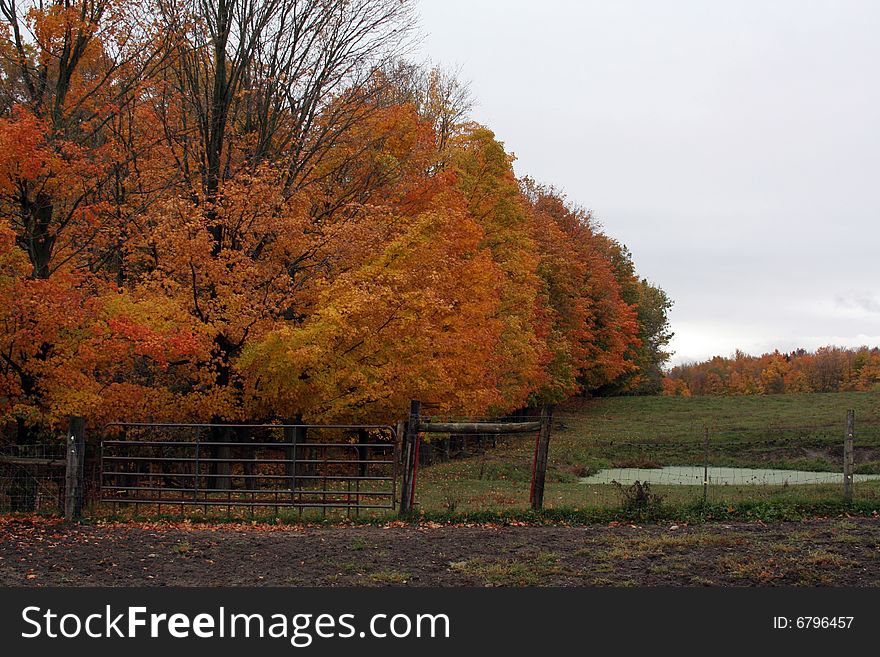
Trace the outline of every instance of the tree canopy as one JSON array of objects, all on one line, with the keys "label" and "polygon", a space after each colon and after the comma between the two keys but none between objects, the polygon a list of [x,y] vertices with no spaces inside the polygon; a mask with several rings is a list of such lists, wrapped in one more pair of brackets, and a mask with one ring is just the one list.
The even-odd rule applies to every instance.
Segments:
[{"label": "tree canopy", "polygon": [[512,157],[489,128],[468,121],[468,88],[447,72],[408,64],[404,57],[416,23],[410,0],[151,0],[135,5],[108,0],[0,1],[0,419],[14,424],[21,440],[73,413],[99,423],[116,420],[391,419],[402,415],[410,398],[426,398],[450,413],[499,413],[585,391],[659,390],[659,369],[667,357],[669,300],[663,291],[637,276],[629,251],[601,230],[591,215],[553,188],[515,177]]}]

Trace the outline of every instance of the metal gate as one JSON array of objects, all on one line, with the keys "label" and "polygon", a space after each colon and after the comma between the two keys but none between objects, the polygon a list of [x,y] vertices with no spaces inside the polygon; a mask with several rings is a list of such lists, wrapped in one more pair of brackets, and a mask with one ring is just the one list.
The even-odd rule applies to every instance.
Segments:
[{"label": "metal gate", "polygon": [[228,513],[240,508],[249,509],[252,514],[258,507],[276,513],[282,507],[334,509],[356,514],[362,509],[395,509],[398,454],[398,436],[394,427],[381,425],[315,425],[118,423],[107,426],[108,433],[121,434],[118,439],[104,439],[101,444],[100,469],[100,500],[116,509],[118,505],[149,506],[161,515],[163,506],[171,512],[176,505],[184,513],[186,507],[201,507],[207,515],[210,508],[225,507]]}]

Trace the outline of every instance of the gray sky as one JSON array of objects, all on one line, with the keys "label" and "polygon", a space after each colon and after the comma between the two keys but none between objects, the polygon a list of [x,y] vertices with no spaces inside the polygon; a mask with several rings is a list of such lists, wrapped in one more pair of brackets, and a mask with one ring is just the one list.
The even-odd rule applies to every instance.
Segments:
[{"label": "gray sky", "polygon": [[488,125],[517,157],[516,172],[562,188],[572,200],[593,210],[607,232],[630,246],[639,272],[664,288],[675,301],[672,318],[676,363],[741,349],[751,353],[802,346],[880,344],[880,37],[880,1],[711,1],[420,0],[424,38],[420,56],[453,69],[457,67],[476,97],[475,119]]}]

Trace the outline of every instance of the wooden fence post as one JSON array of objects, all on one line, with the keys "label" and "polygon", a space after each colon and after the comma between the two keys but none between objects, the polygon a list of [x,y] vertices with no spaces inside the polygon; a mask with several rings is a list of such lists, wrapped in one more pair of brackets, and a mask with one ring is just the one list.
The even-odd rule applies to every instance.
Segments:
[{"label": "wooden fence post", "polygon": [[84,437],[85,421],[84,417],[70,417],[66,445],[66,464],[64,518],[70,520],[80,517],[82,512],[83,498],[84,458],[85,442]]},{"label": "wooden fence post", "polygon": [[543,503],[545,482],[549,448],[551,422],[552,420],[552,406],[543,405],[541,409],[541,425],[536,450],[532,502],[532,509],[536,511],[543,509]]},{"label": "wooden fence post", "polygon": [[400,509],[398,514],[402,517],[407,516],[411,513],[413,504],[413,492],[415,464],[418,457],[417,450],[417,438],[419,430],[420,416],[420,402],[412,399],[403,441],[403,463],[401,479]]},{"label": "wooden fence post", "polygon": [[854,437],[854,410],[848,410],[846,417],[846,425],[844,447],[844,498],[846,502],[851,502],[853,495]]},{"label": "wooden fence post", "polygon": [[708,493],[708,486],[709,482],[708,477],[709,443],[709,429],[707,425],[704,429],[704,465],[703,488],[703,506],[705,507],[707,503]]}]

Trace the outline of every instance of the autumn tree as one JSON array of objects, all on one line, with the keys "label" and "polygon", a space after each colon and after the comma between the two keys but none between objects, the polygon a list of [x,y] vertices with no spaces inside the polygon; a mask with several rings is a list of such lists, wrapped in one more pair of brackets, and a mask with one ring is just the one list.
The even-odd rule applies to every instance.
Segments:
[{"label": "autumn tree", "polygon": [[582,208],[568,206],[563,195],[551,187],[541,186],[526,178],[523,182],[524,193],[531,201],[536,212],[550,217],[563,234],[573,252],[567,259],[573,259],[580,266],[580,273],[570,280],[580,298],[580,306],[586,309],[585,322],[582,326],[574,325],[582,351],[576,363],[577,381],[580,390],[590,393],[626,389],[639,371],[639,365],[635,362],[638,351],[642,347],[637,311],[639,282],[627,250],[600,230],[590,213]]},{"label": "autumn tree", "polygon": [[240,363],[248,375],[248,389],[255,405],[276,413],[289,407],[313,418],[329,417],[363,421],[370,418],[388,421],[398,417],[411,398],[437,399],[447,411],[479,413],[500,402],[493,367],[500,362],[496,351],[503,324],[498,316],[499,292],[504,276],[482,244],[484,232],[466,213],[462,204],[440,197],[432,208],[412,217],[401,217],[395,236],[363,264],[340,275],[321,294],[315,313],[300,326],[288,323],[249,345]]},{"label": "autumn tree", "polygon": [[[315,420],[391,421],[403,413],[409,398],[427,398],[449,413],[501,413],[583,392],[632,389],[655,380],[668,343],[667,296],[637,275],[629,251],[600,228],[591,215],[554,191],[516,178],[512,156],[489,128],[469,122],[470,93],[454,74],[401,61],[414,27],[412,0],[153,0],[141,5],[95,0],[43,3],[0,0],[0,415],[16,424],[17,440],[25,442],[59,425],[66,414],[86,414],[95,426],[113,420],[272,420],[302,416]],[[846,381],[870,380],[867,358],[864,377],[849,369]]]},{"label": "autumn tree", "polygon": [[[276,319],[303,317],[309,301],[301,298],[305,288],[331,266],[319,253],[344,230],[341,225],[359,218],[363,191],[375,183],[375,176],[361,175],[344,190],[337,184],[347,163],[328,159],[347,149],[353,134],[376,106],[376,72],[405,45],[411,22],[410,3],[389,0],[325,1],[264,0],[223,0],[219,2],[158,0],[162,19],[175,41],[170,68],[157,84],[154,113],[165,134],[167,151],[181,177],[177,195],[148,213],[148,225],[133,255],[148,274],[142,282],[154,292],[164,287],[172,297],[189,300],[190,315],[213,332],[213,347],[204,367],[213,371],[217,393],[216,417],[242,416],[234,363],[248,337]],[[153,263],[140,254],[153,250]]]},{"label": "autumn tree", "polygon": [[149,147],[118,138],[132,130],[133,108],[142,101],[141,83],[162,67],[167,46],[152,24],[147,9],[99,0],[48,3],[1,0],[0,46],[0,212],[15,236],[15,245],[28,260],[25,268],[17,255],[15,273],[7,282],[15,292],[2,312],[5,329],[0,341],[4,374],[8,382],[7,413],[16,420],[18,441],[33,441],[35,429],[58,413],[72,393],[74,370],[91,358],[89,323],[101,304],[97,300],[106,289],[102,274],[115,257],[115,247],[143,204],[131,201],[123,182],[137,157]]},{"label": "autumn tree", "polygon": [[467,126],[469,113],[473,106],[473,100],[469,85],[460,78],[457,72],[448,70],[438,66],[428,68],[403,60],[395,60],[384,74],[390,83],[384,86],[386,97],[392,98],[394,103],[405,103],[414,106],[420,117],[433,127],[436,138],[437,151],[444,152],[451,139]]},{"label": "autumn tree", "polygon": [[106,127],[126,117],[124,109],[137,102],[139,85],[163,66],[166,44],[150,23],[148,13],[133,6],[102,0],[77,0],[61,3],[25,2],[22,6],[15,0],[0,0],[0,11],[6,21],[0,57],[4,80],[2,95],[0,138],[5,147],[0,168],[2,200],[16,232],[18,245],[28,254],[33,270],[32,277],[43,279],[84,255],[85,251],[99,249],[101,218],[112,212],[111,187],[132,156]]},{"label": "autumn tree", "polygon": [[637,379],[632,382],[629,389],[642,394],[659,394],[662,389],[662,381],[666,364],[672,354],[668,347],[674,335],[670,328],[669,313],[673,302],[665,291],[645,278],[641,278],[637,286],[636,308],[640,345],[633,359],[638,367]]},{"label": "autumn tree", "polygon": [[540,307],[537,246],[532,235],[529,211],[512,168],[512,159],[491,131],[481,126],[473,125],[450,144],[449,167],[456,177],[458,188],[466,199],[468,212],[482,228],[485,235],[484,245],[491,251],[493,260],[505,275],[496,318],[504,325],[498,349],[501,361],[497,370],[501,409],[517,408],[527,403],[530,396],[548,381],[545,367],[551,356],[545,340],[549,328]]}]

